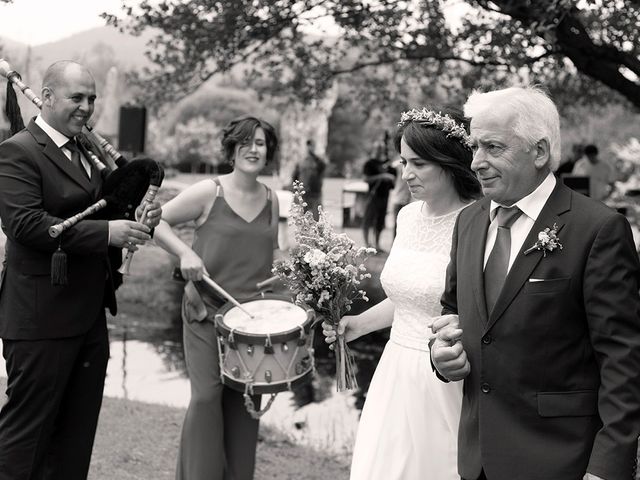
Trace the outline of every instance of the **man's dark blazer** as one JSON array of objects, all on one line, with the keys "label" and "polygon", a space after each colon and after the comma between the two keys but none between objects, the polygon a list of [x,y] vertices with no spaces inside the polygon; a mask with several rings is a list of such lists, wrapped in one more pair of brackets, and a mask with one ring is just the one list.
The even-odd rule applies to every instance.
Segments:
[{"label": "man's dark blazer", "polygon": [[[6,236],[5,259],[0,282],[0,337],[13,340],[30,340],[68,337],[86,333],[99,316],[100,310],[107,306],[115,313],[116,303],[108,252],[108,223],[104,220],[83,220],[54,240],[48,235],[48,228],[81,211],[99,199],[102,179],[93,165],[91,180],[73,164],[32,119],[27,128],[0,144],[0,219]],[[68,286],[51,286],[51,259],[59,244],[67,255]]]},{"label": "man's dark blazer", "polygon": [[[459,436],[459,473],[463,478],[476,479],[482,467],[490,480],[581,480],[586,470],[607,480],[630,480],[635,465],[637,441],[640,430],[640,300],[638,295],[640,267],[629,224],[624,217],[601,203],[578,194],[558,182],[516,257],[493,311],[487,315],[484,295],[483,262],[489,218],[489,199],[480,200],[460,213],[454,230],[451,257],[442,301],[444,313],[458,313],[463,333],[462,342],[472,370],[465,380]],[[543,255],[542,251],[523,253],[536,242],[539,232],[556,224],[562,248]]]}]

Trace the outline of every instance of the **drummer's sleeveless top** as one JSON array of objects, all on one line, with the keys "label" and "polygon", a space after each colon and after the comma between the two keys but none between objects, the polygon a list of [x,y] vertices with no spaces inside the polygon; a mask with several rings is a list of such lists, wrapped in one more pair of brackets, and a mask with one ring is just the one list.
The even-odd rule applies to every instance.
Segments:
[{"label": "drummer's sleeveless top", "polygon": [[[216,198],[205,222],[195,229],[192,248],[201,258],[212,279],[234,297],[239,299],[252,297],[258,294],[257,283],[270,277],[273,259],[273,251],[277,246],[277,218],[273,219],[272,192],[267,186],[267,201],[260,213],[252,220],[248,222],[234,211],[225,200],[223,188],[218,179],[212,179],[216,184]],[[205,303],[208,307],[217,309],[225,301],[203,282],[196,282],[195,285]]]}]

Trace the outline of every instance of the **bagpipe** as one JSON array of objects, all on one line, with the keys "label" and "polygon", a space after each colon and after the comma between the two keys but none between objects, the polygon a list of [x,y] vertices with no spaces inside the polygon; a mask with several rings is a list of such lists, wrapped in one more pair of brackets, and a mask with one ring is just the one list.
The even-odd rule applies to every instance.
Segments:
[{"label": "bagpipe", "polygon": [[[148,208],[154,200],[164,178],[164,170],[159,163],[148,157],[135,158],[129,161],[93,129],[89,125],[85,125],[81,134],[76,137],[84,153],[96,168],[103,179],[101,199],[83,211],[60,223],[50,227],[48,231],[51,238],[57,238],[66,230],[85,218],[103,219],[107,220],[124,219],[135,220],[135,212],[138,206],[142,207],[141,223],[146,224]],[[0,58],[0,75],[7,79],[7,93],[6,110],[11,126],[11,133],[14,134],[24,128],[20,112],[12,85],[18,87],[26,97],[41,110],[43,102],[28,86],[23,83],[20,74],[12,69],[8,62]],[[52,258],[52,284],[61,285],[66,284],[66,256],[60,246]],[[118,272],[122,274],[128,274],[134,251],[129,248]],[[100,160],[99,154],[101,150],[106,153],[105,159],[106,163]]]}]

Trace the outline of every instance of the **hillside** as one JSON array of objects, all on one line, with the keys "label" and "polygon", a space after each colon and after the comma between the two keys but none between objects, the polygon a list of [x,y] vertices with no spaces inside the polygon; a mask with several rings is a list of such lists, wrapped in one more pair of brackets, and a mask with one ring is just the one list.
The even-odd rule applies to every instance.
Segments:
[{"label": "hillside", "polygon": [[[146,44],[151,35],[147,34],[139,37],[121,33],[113,27],[98,27],[75,34],[57,41],[31,47],[30,52],[30,68],[40,72],[48,65],[58,60],[65,59],[79,60],[84,57],[90,52],[98,50],[102,47],[106,47],[114,52],[118,63],[124,67],[133,68],[149,64],[144,55]],[[28,48],[25,44],[0,36],[0,54],[17,67],[24,68]]]},{"label": "hillside", "polygon": [[91,29],[54,42],[33,47],[33,54],[44,66],[60,59],[77,59],[101,44],[109,46],[115,52],[118,61],[121,65],[134,68],[148,63],[144,55],[147,41],[150,37],[148,34],[140,37],[135,37],[129,34],[122,33],[113,27],[106,26]]}]

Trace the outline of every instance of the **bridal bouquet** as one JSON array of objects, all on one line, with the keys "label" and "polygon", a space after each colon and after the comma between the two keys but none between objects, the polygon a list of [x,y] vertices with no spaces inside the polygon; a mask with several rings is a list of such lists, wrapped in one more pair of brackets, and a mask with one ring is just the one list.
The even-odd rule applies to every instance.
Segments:
[{"label": "bridal bouquet", "polygon": [[[303,199],[304,187],[302,183],[295,181],[293,187],[293,199],[288,224],[294,228],[295,246],[290,249],[290,259],[276,263],[273,269],[274,274],[278,275],[295,295],[295,302],[305,304],[312,308],[321,316],[333,324],[337,332],[338,324],[343,315],[349,311],[354,300],[361,299],[368,301],[365,291],[359,288],[362,280],[371,276],[365,269],[364,262],[368,256],[376,252],[373,248],[356,248],[354,242],[346,234],[334,232],[329,220],[324,211],[319,207],[319,219],[315,220],[310,212],[304,212],[305,203]],[[357,388],[353,356],[346,343],[343,335],[338,335],[335,349],[338,391]]]}]

